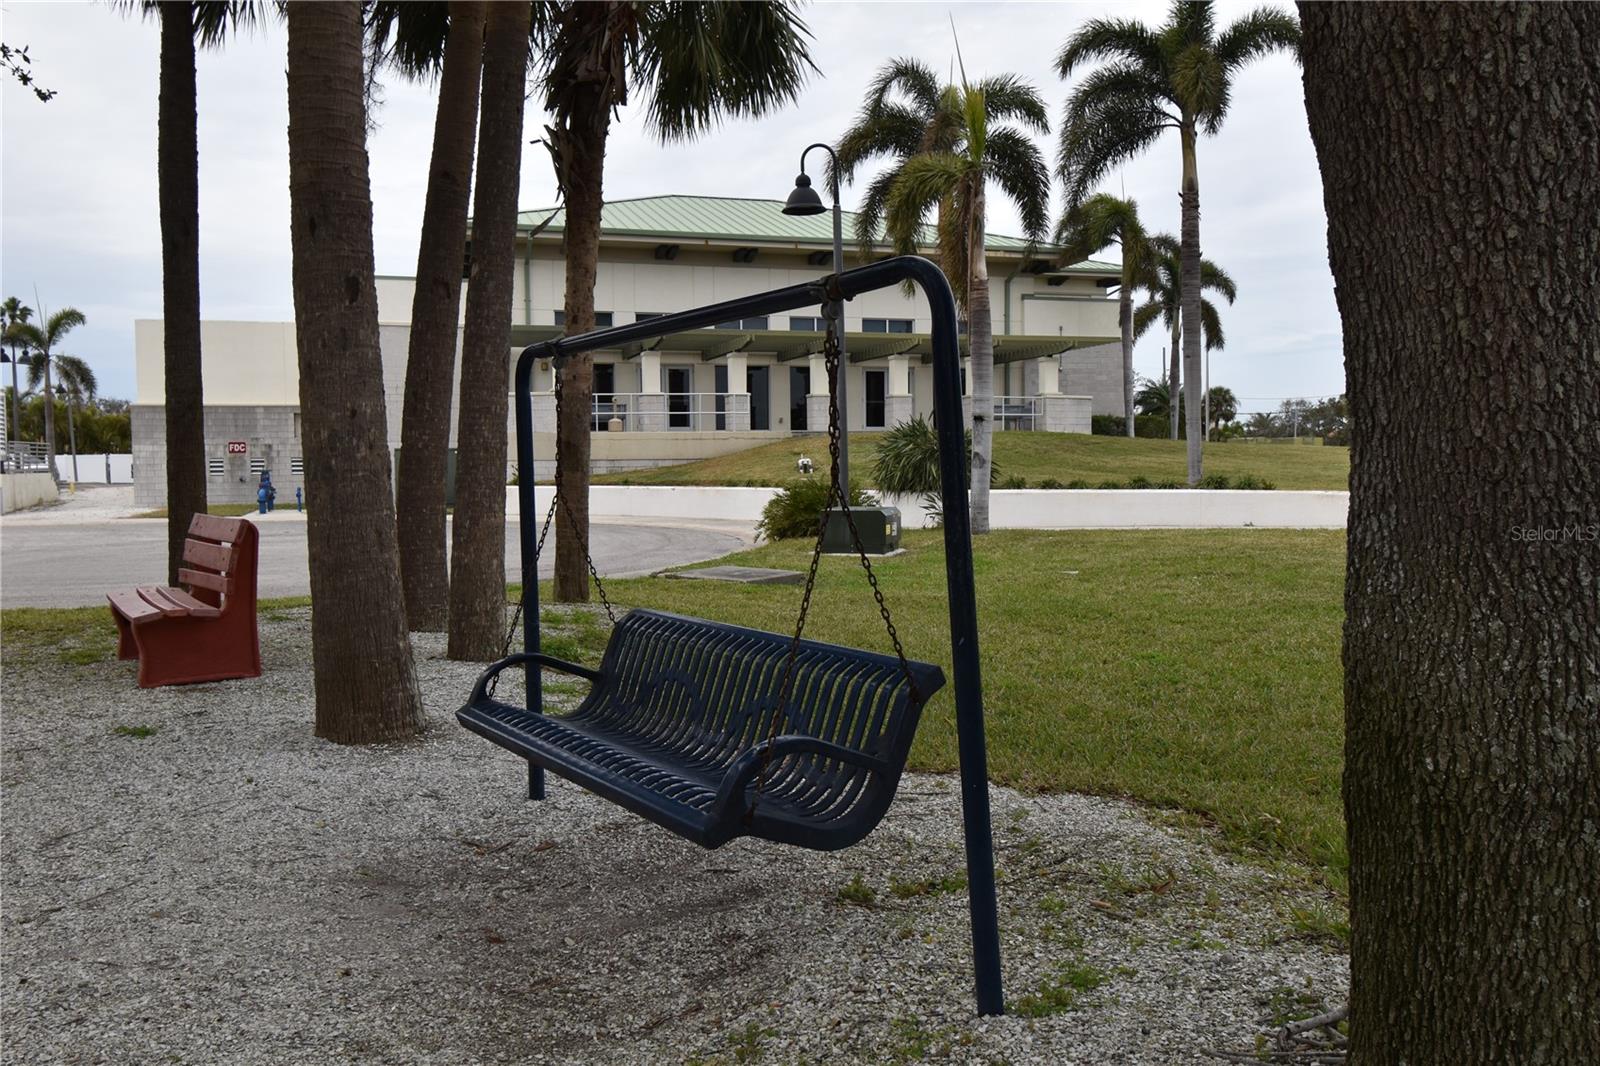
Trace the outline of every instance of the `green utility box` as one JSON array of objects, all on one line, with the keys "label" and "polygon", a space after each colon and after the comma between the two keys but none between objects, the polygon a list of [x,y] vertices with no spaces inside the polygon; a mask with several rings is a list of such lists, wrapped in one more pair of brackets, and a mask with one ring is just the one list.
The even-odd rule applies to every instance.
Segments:
[{"label": "green utility box", "polygon": [[[882,506],[857,506],[849,509],[866,554],[885,555],[899,550],[901,537],[901,514],[898,508]],[[823,551],[830,553],[854,553],[855,549],[848,524],[843,513],[831,511],[823,539]]]}]

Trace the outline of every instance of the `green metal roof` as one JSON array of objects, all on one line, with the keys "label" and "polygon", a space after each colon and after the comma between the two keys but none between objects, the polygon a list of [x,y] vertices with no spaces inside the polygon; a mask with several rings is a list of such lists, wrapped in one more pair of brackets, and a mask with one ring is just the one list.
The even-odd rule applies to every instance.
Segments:
[{"label": "green metal roof", "polygon": [[[603,236],[648,238],[666,242],[682,239],[807,244],[826,248],[832,245],[831,212],[808,216],[793,216],[782,214],[783,203],[777,200],[685,195],[663,195],[605,202],[602,210],[601,231]],[[543,232],[561,232],[565,225],[565,208],[557,207],[519,212],[519,229],[533,229],[550,219]],[[1021,253],[1027,246],[1026,239],[993,233],[987,235],[986,247],[993,252]],[[1121,269],[1115,264],[1087,259],[1066,269],[1076,273],[1117,275]],[[843,212],[846,241],[853,241],[856,212]],[[932,245],[932,232],[924,233],[925,244]],[[1052,246],[1042,244],[1035,246],[1048,253]]]},{"label": "green metal roof", "polygon": [[[825,334],[819,331],[701,329],[670,333],[607,350],[618,352],[625,359],[635,358],[641,351],[699,354],[706,362],[737,352],[772,354],[782,363],[822,352]],[[998,364],[1053,355],[1072,349],[1116,342],[1115,336],[1000,335],[994,337],[994,360]],[[845,336],[851,362],[858,363],[903,354],[918,356],[923,363],[930,362],[933,353],[930,333],[893,334],[848,332]],[[563,326],[515,324],[511,328],[511,345],[516,348],[565,336]],[[968,337],[961,337],[961,354],[968,355]]]}]

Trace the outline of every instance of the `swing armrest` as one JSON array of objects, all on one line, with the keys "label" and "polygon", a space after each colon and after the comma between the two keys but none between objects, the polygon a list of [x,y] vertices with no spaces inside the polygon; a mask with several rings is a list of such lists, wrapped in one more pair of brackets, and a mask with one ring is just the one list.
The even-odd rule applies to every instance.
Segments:
[{"label": "swing armrest", "polygon": [[529,663],[534,663],[583,678],[597,684],[602,676],[598,672],[539,652],[523,652],[514,654],[490,665],[479,678],[473,689],[469,702],[475,704],[484,699],[490,682],[503,670],[513,666]]},{"label": "swing armrest", "polygon": [[774,762],[791,755],[808,754],[829,758],[882,775],[889,773],[890,767],[885,760],[848,747],[807,735],[785,734],[764,742],[741,755],[729,768],[719,788],[713,807],[719,816],[725,816],[742,804],[744,791],[759,775],[770,750],[770,761]]}]

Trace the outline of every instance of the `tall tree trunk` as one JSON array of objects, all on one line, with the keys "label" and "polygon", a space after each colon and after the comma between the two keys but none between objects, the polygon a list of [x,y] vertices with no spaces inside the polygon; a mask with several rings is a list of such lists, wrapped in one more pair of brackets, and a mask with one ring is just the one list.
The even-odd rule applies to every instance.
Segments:
[{"label": "tall tree trunk", "polygon": [[1196,156],[1196,134],[1190,125],[1180,129],[1182,145],[1182,169],[1180,263],[1181,290],[1180,297],[1184,387],[1183,416],[1187,448],[1187,473],[1189,486],[1196,486],[1203,476],[1202,463],[1203,436],[1200,423],[1202,402],[1201,343],[1201,264],[1199,198]]},{"label": "tall tree trunk", "polygon": [[1181,386],[1180,357],[1180,332],[1181,312],[1175,311],[1171,330],[1171,337],[1168,396],[1170,425],[1170,439],[1175,440],[1180,438],[1179,421]]},{"label": "tall tree trunk", "polygon": [[990,527],[989,505],[993,439],[994,377],[991,299],[985,249],[986,192],[980,177],[973,192],[968,249],[969,255],[969,292],[968,305],[972,410],[971,523],[973,533],[987,533]]},{"label": "tall tree trunk", "polygon": [[162,245],[163,331],[165,387],[164,414],[166,441],[165,475],[168,516],[168,582],[176,585],[186,536],[193,514],[207,512],[200,317],[198,222],[198,167],[195,50],[192,2],[169,2],[160,4],[161,32],[158,121],[159,210]]},{"label": "tall tree trunk", "polygon": [[1462,1063],[1564,1064],[1600,1061],[1600,511],[1600,390],[1594,377],[1600,344],[1600,218],[1594,191],[1600,161],[1600,71],[1592,50],[1600,35],[1600,8],[1588,5],[1302,5],[1305,100],[1323,181],[1330,258],[1342,323],[1353,441],[1344,645],[1346,732],[1344,792],[1351,862],[1352,1065]]},{"label": "tall tree trunk", "polygon": [[400,582],[375,292],[371,204],[363,97],[364,75],[361,7],[354,3],[288,4],[288,99],[293,282],[307,491],[316,505],[308,512],[307,531],[311,592],[316,735],[340,743],[370,743],[419,733],[425,722],[404,615]]},{"label": "tall tree trunk", "polygon": [[[612,112],[602,80],[586,83],[577,94],[568,126],[556,131],[557,152],[565,169],[566,194],[565,331],[569,336],[595,329],[594,289],[596,284],[602,207],[605,154]],[[591,594],[587,562],[590,536],[589,503],[593,371],[591,354],[570,358],[561,369],[561,398],[557,431],[562,470],[557,473],[565,505],[557,509],[554,596],[561,602],[586,602]],[[602,4],[588,8],[600,15]]]},{"label": "tall tree trunk", "polygon": [[1128,254],[1124,248],[1119,308],[1119,318],[1123,371],[1125,434],[1129,439],[1135,436],[1133,347],[1132,269]]},{"label": "tall tree trunk", "polygon": [[51,353],[43,353],[40,357],[43,367],[42,374],[44,430],[48,468],[51,478],[59,481],[56,469],[56,453],[54,407],[54,393],[51,365],[53,361]]},{"label": "tall tree trunk", "polygon": [[[504,557],[511,312],[514,289],[515,244],[531,5],[524,3],[496,3],[488,9],[485,34],[478,176],[473,211],[473,265],[467,300],[458,424],[457,492],[452,543],[448,652],[449,658],[482,661],[497,657],[503,649],[506,588]],[[533,477],[533,471],[518,471],[521,477]]]},{"label": "tall tree trunk", "polygon": [[485,13],[483,0],[456,0],[449,5],[450,22],[440,83],[428,184],[421,231],[406,372],[400,462],[397,472],[397,501],[400,567],[408,624],[414,630],[437,632],[446,628],[449,599],[446,538],[446,486],[450,413],[458,331],[462,269],[482,62]]}]

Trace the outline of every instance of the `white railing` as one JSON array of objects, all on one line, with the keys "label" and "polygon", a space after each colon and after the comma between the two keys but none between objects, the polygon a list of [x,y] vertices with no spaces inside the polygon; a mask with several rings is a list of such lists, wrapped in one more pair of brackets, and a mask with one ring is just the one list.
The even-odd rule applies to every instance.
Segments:
[{"label": "white railing", "polygon": [[995,430],[1026,431],[1041,429],[1043,425],[1042,400],[1036,396],[996,396],[994,402],[994,426]]},{"label": "white railing", "polygon": [[45,444],[40,442],[18,441],[0,441],[0,468],[7,472],[37,471],[48,472],[50,468]]},{"label": "white railing", "polygon": [[593,431],[602,432],[724,431],[731,428],[729,395],[718,393],[611,393],[594,395],[592,402]]}]

